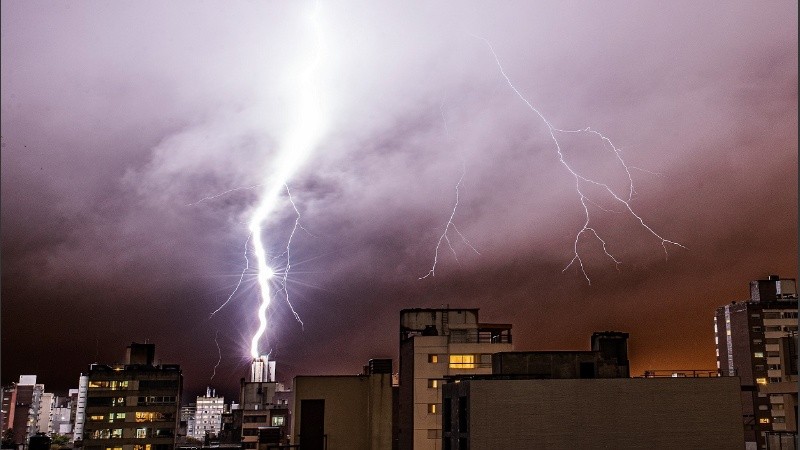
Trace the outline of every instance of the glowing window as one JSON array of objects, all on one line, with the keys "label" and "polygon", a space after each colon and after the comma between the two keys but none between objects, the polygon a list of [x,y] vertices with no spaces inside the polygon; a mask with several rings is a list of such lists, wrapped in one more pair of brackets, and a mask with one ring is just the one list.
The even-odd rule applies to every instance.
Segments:
[{"label": "glowing window", "polygon": [[147,436],[147,428],[137,428],[136,431],[136,438],[146,438]]},{"label": "glowing window", "polygon": [[428,362],[431,363],[438,363],[438,355],[436,354],[429,354],[428,357]]},{"label": "glowing window", "polygon": [[273,416],[271,419],[272,426],[276,427],[277,426],[283,426],[285,423],[285,416],[280,415],[278,416]]},{"label": "glowing window", "polygon": [[90,415],[89,420],[90,421],[103,421],[105,417],[104,415]]},{"label": "glowing window", "polygon": [[764,356],[763,352],[754,352],[754,357],[757,358],[763,358]]},{"label": "glowing window", "polygon": [[438,388],[440,384],[439,383],[440,380],[436,379],[429,379],[428,387],[431,388],[436,389]]},{"label": "glowing window", "polygon": [[440,405],[439,407],[439,405],[434,403],[435,404],[428,404],[428,413],[431,414],[439,414]]},{"label": "glowing window", "polygon": [[135,422],[151,422],[155,420],[160,419],[162,414],[154,412],[146,412],[137,411],[135,414]]},{"label": "glowing window", "polygon": [[111,432],[111,438],[121,438],[122,436],[122,429],[112,429]]},{"label": "glowing window", "polygon": [[768,424],[770,423],[770,419],[768,418],[760,418],[759,421],[762,424]]},{"label": "glowing window", "polygon": [[475,369],[475,355],[460,355],[454,354],[449,356],[449,367],[456,369]]},{"label": "glowing window", "polygon": [[757,378],[756,381],[758,384],[765,385],[767,384],[767,379],[762,377],[761,378]]}]

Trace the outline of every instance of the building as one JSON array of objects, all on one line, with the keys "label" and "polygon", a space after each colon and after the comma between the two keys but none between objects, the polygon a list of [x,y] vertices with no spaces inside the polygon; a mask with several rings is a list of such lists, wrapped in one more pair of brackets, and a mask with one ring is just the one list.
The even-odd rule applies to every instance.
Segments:
[{"label": "building", "polygon": [[182,386],[182,375],[179,365],[154,365],[155,345],[133,343],[128,348],[127,363],[114,365],[92,364],[87,375],[88,388],[83,435],[83,449],[88,450],[166,450],[174,448],[178,425]]},{"label": "building", "polygon": [[492,354],[503,351],[513,350],[510,324],[492,324],[479,322],[479,309],[444,309],[405,309],[400,312],[400,367],[398,409],[399,415],[397,435],[400,450],[438,450],[442,448],[441,412],[442,404],[441,386],[447,376],[491,374]]},{"label": "building", "polygon": [[222,441],[228,442],[231,438],[240,440],[243,449],[254,449],[270,444],[288,443],[290,416],[287,390],[282,383],[276,382],[274,378],[275,370],[275,363],[263,357],[254,359],[251,363],[250,378],[248,382],[241,378],[239,408],[231,410],[231,417],[226,418]]},{"label": "building", "polygon": [[195,432],[196,418],[196,403],[191,403],[187,406],[182,406],[180,412],[180,416],[181,428],[185,422],[185,433],[186,437],[194,438]]},{"label": "building", "polygon": [[774,275],[765,280],[750,281],[750,300],[742,302],[733,302],[717,309],[714,321],[718,369],[723,375],[740,377],[744,430],[748,450],[767,448],[767,435],[788,434],[796,436],[797,431],[798,373],[797,364],[798,352],[798,299],[795,279],[783,279]]},{"label": "building", "polygon": [[39,411],[37,425],[37,432],[50,436],[53,432],[52,421],[52,417],[55,398],[55,394],[51,393],[43,392],[40,399]]},{"label": "building", "polygon": [[[221,430],[221,417],[224,411],[224,398],[216,396],[214,390],[209,386],[205,396],[198,396],[195,405],[194,424],[190,427],[187,420],[187,431],[187,435],[196,439],[203,440],[211,437],[216,438]],[[188,431],[191,427],[191,432]]]},{"label": "building", "polygon": [[79,385],[78,389],[71,389],[69,392],[72,399],[72,403],[71,414],[73,426],[73,442],[82,441],[86,417],[86,407],[88,395],[88,376],[83,374],[79,378]]},{"label": "building", "polygon": [[362,375],[316,376],[295,376],[294,381],[294,402],[292,420],[293,443],[303,450],[391,450],[393,446],[393,414],[392,359],[372,359]]},{"label": "building", "polygon": [[71,405],[72,401],[71,396],[58,396],[54,398],[50,424],[52,431],[51,436],[56,434],[66,436],[71,440],[72,436],[73,425],[71,411]]},{"label": "building", "polygon": [[36,383],[37,375],[21,375],[18,382],[3,390],[3,402],[4,420],[3,427],[5,435],[17,446],[27,445],[29,439],[39,432],[40,413],[42,396],[44,392],[44,385]]},{"label": "building", "polygon": [[539,448],[551,450],[636,449],[740,449],[744,447],[738,379],[732,377],[694,378],[499,379],[474,379],[444,384],[443,425],[443,449],[486,450],[525,450]]},{"label": "building", "polygon": [[628,333],[608,331],[592,333],[591,342],[592,351],[539,351],[517,352],[500,352],[492,355],[492,374],[497,375],[522,376],[526,378],[551,379],[599,378],[629,378],[630,374],[627,346]]}]

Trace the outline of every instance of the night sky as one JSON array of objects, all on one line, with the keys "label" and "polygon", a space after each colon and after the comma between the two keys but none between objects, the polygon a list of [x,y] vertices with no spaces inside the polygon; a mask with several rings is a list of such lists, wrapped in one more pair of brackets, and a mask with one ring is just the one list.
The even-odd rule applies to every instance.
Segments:
[{"label": "night sky", "polygon": [[[798,73],[797,2],[755,2],[437,2],[321,2],[320,25],[326,49],[318,90],[327,125],[310,158],[288,182],[304,227],[294,235],[287,292],[304,325],[300,326],[282,298],[273,300],[268,337],[261,345],[278,361],[278,376],[357,373],[370,357],[397,357],[399,310],[412,307],[480,307],[482,321],[513,323],[516,350],[587,350],[592,331],[629,331],[632,375],[648,369],[714,369],[713,309],[749,296],[748,281],[772,275],[797,276]],[[67,391],[91,362],[119,362],[131,341],[155,343],[158,360],[183,366],[187,397],[199,394],[208,382],[230,397],[247,370],[258,297],[252,253],[240,287],[222,311],[208,318],[231,294],[245,267],[247,224],[288,129],[296,125],[297,77],[314,41],[306,16],[311,5],[299,2],[17,1],[2,1],[2,383],[11,383],[21,374],[37,374],[48,391]],[[514,86],[558,129],[595,129],[611,139],[629,168],[627,173],[612,148],[586,133],[559,135],[564,158],[574,169],[627,195],[628,171],[636,189],[629,205],[657,234],[686,246],[663,245],[602,188],[583,182],[592,225],[620,265],[605,256],[601,242],[584,232],[577,244],[590,285],[576,264],[565,270],[586,217],[574,178],[561,162],[545,123],[511,90],[483,38],[490,42]],[[281,256],[296,216],[285,195],[262,233],[270,256]],[[435,248],[452,212],[459,180],[459,202],[452,222],[479,254],[449,228],[454,255],[443,241],[435,276],[419,280],[431,269]]]}]

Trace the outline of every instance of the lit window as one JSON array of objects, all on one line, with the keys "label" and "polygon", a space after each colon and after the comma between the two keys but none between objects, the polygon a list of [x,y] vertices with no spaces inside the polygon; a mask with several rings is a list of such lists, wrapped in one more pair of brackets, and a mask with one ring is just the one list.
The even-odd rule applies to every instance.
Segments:
[{"label": "lit window", "polygon": [[437,389],[439,386],[439,380],[437,379],[429,379],[428,387],[430,388]]},{"label": "lit window", "polygon": [[768,424],[770,423],[770,419],[768,418],[760,418],[759,421],[762,424]]},{"label": "lit window", "polygon": [[285,416],[280,415],[278,416],[274,416],[271,418],[272,426],[283,426],[285,423]]},{"label": "lit window", "polygon": [[763,352],[754,352],[754,357],[757,358],[763,358],[764,356]]},{"label": "lit window", "polygon": [[475,369],[475,355],[454,355],[449,355],[449,367],[456,369]]},{"label": "lit window", "polygon": [[122,436],[122,429],[112,429],[111,432],[111,438],[121,438]]},{"label": "lit window", "polygon": [[434,404],[428,404],[428,413],[431,414],[439,414],[439,410],[440,406],[438,404],[432,403]]},{"label": "lit window", "polygon": [[90,415],[89,420],[90,421],[103,421],[105,417],[104,415]]},{"label": "lit window", "polygon": [[731,331],[729,328],[727,331],[726,329],[726,334],[727,336],[731,336]]},{"label": "lit window", "polygon": [[136,438],[146,438],[147,436],[147,428],[137,428],[136,431]]},{"label": "lit window", "polygon": [[438,355],[436,354],[429,354],[428,357],[428,362],[431,363],[438,363]]},{"label": "lit window", "polygon": [[756,380],[757,384],[766,385],[767,383],[767,379],[762,377],[758,378],[756,378]]}]

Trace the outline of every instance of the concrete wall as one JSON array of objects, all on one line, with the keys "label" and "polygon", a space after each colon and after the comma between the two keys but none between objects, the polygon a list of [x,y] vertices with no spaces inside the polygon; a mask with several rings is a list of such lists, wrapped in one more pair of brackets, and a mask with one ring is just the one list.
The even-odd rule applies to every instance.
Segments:
[{"label": "concrete wall", "polygon": [[[718,378],[597,379],[557,380],[473,380],[445,386],[445,398],[467,397],[468,425],[467,434],[471,450],[493,449],[522,450],[537,448],[552,450],[593,449],[744,449],[738,377]],[[458,431],[458,402],[453,401],[451,426],[454,434]]]},{"label": "concrete wall", "polygon": [[392,398],[391,373],[357,376],[295,376],[294,385],[295,394],[292,421],[292,430],[294,443],[298,443],[303,432],[300,425],[302,414],[302,400],[320,399],[324,400],[324,432],[327,436],[327,450],[390,450],[392,446]]}]

